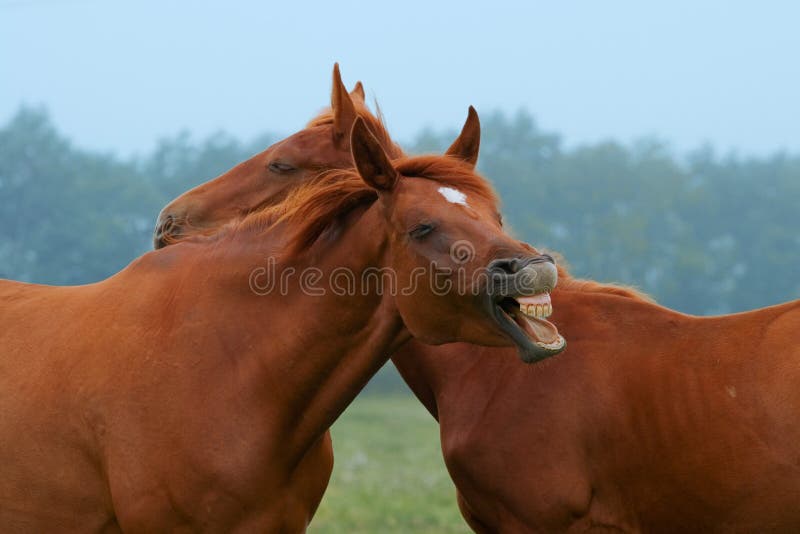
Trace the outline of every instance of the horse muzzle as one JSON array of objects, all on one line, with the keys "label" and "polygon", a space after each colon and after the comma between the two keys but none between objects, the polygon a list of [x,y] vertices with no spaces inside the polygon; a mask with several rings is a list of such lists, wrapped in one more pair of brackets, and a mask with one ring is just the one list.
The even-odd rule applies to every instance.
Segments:
[{"label": "horse muzzle", "polygon": [[566,342],[553,324],[546,320],[554,311],[549,293],[556,287],[558,274],[554,259],[550,255],[543,254],[537,256],[522,258],[499,259],[491,262],[488,268],[490,281],[488,290],[490,314],[503,332],[518,347],[520,358],[527,363],[533,363],[560,353],[566,346]]}]

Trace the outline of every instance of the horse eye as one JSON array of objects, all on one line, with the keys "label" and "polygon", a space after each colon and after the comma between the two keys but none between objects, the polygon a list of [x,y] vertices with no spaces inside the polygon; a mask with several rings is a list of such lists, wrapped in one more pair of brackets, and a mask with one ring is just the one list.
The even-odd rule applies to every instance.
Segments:
[{"label": "horse eye", "polygon": [[419,240],[423,238],[434,230],[434,224],[423,224],[425,223],[416,225],[409,233],[410,237],[414,239]]},{"label": "horse eye", "polygon": [[268,166],[269,170],[276,173],[280,174],[292,172],[292,171],[297,170],[292,165],[275,161],[277,162],[271,162]]}]

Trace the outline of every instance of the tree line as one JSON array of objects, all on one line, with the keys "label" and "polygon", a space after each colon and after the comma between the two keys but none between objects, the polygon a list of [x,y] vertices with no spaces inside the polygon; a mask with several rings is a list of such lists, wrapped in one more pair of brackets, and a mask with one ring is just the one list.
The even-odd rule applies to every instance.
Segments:
[{"label": "tree line", "polygon": [[[678,157],[662,142],[647,139],[628,145],[611,141],[567,148],[558,135],[540,129],[531,115],[523,111],[510,115],[498,112],[484,115],[479,169],[492,180],[503,200],[505,218],[518,238],[562,254],[575,275],[636,285],[663,304],[685,312],[707,314],[739,311],[800,298],[800,156],[781,152],[755,158],[719,153],[707,146]],[[267,147],[279,137],[270,133],[246,143],[221,133],[196,141],[186,132],[160,141],[151,153],[126,159],[77,147],[59,132],[44,109],[23,107],[0,130],[0,277],[50,284],[78,284],[99,280],[115,272],[151,247],[152,226],[159,210],[176,195],[223,172]],[[408,148],[413,153],[445,150],[455,132],[422,131]]]}]

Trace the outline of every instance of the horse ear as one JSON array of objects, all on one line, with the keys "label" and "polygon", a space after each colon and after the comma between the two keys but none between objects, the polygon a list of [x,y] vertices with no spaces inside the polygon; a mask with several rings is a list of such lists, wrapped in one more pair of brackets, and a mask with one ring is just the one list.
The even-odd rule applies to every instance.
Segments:
[{"label": "horse ear", "polygon": [[455,157],[464,161],[473,166],[477,163],[480,143],[480,121],[474,107],[469,106],[468,116],[460,134],[446,152],[447,155]]},{"label": "horse ear", "polygon": [[363,120],[359,117],[354,122],[351,135],[351,150],[354,164],[363,180],[374,189],[387,192],[393,190],[399,180],[399,174],[392,164],[388,156],[376,138],[369,130]]},{"label": "horse ear", "polygon": [[347,90],[342,81],[338,63],[335,63],[333,71],[333,83],[331,99],[331,105],[333,113],[333,127],[336,140],[346,139],[357,116],[354,104]]},{"label": "horse ear", "polygon": [[363,102],[365,102],[365,93],[363,85],[361,81],[357,81],[352,91],[349,92],[351,99],[359,98]]}]

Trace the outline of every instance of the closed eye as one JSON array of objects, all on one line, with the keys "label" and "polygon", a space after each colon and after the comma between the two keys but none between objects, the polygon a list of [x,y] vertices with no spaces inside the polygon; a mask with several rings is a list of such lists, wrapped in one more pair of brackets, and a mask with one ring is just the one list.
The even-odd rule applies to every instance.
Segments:
[{"label": "closed eye", "polygon": [[293,165],[281,162],[276,161],[269,163],[268,168],[271,171],[279,174],[283,174],[291,172],[297,170]]},{"label": "closed eye", "polygon": [[434,224],[426,223],[422,223],[417,225],[409,231],[409,236],[413,239],[420,240],[432,232],[435,228]]}]

